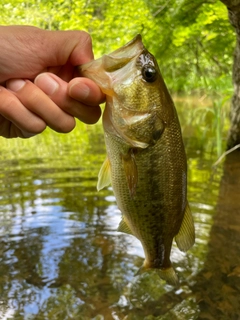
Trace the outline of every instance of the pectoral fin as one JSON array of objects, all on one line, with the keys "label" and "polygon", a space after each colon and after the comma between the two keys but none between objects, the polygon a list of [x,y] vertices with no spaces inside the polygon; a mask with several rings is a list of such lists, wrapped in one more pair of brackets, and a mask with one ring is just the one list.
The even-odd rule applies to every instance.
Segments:
[{"label": "pectoral fin", "polygon": [[99,172],[98,177],[97,189],[98,191],[109,185],[111,182],[110,162],[108,158],[109,157],[107,157],[104,162]]},{"label": "pectoral fin", "polygon": [[179,249],[184,252],[191,248],[195,241],[195,233],[194,224],[190,208],[188,202],[187,203],[185,210],[184,217],[179,231],[175,238],[175,240]]},{"label": "pectoral fin", "polygon": [[124,220],[124,216],[119,224],[117,231],[132,235],[133,235],[133,234],[125,219]]},{"label": "pectoral fin", "polygon": [[127,181],[129,191],[131,196],[134,197],[136,190],[138,178],[138,173],[136,164],[134,154],[132,149],[131,148],[127,154],[128,155],[122,155],[122,159],[123,167]]}]

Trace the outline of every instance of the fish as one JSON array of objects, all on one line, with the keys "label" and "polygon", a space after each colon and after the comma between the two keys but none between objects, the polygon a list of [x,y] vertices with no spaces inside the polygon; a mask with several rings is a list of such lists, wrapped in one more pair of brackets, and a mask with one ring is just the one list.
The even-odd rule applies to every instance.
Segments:
[{"label": "fish", "polygon": [[144,262],[137,275],[155,269],[161,278],[171,285],[177,285],[179,280],[170,260],[172,244],[174,238],[179,249],[184,252],[191,248],[195,241],[194,223],[187,197],[187,162],[178,115],[172,99],[162,76],[156,59],[144,46],[141,35],[137,36],[125,45],[109,54],[105,54],[100,58],[79,66],[81,75],[94,81],[106,96],[106,102],[102,118],[107,156],[100,170],[98,177],[97,189],[101,190],[111,184],[116,199],[117,205],[123,215],[117,230],[135,236],[141,243],[145,257]]}]

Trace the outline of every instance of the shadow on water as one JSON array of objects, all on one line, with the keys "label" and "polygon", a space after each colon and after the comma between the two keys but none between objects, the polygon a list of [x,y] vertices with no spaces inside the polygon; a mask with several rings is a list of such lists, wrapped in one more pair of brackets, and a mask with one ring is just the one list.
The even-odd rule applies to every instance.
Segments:
[{"label": "shadow on water", "polygon": [[224,164],[223,173],[220,185],[220,189],[215,213],[208,246],[208,253],[203,268],[195,279],[196,283],[191,288],[196,295],[200,310],[199,319],[207,319],[211,320],[220,319],[240,319],[240,152],[236,151],[228,155]]},{"label": "shadow on water", "polygon": [[193,107],[185,104],[183,109],[179,104],[179,112],[183,126],[184,139],[188,157],[189,175],[188,196],[194,217],[196,229],[196,244],[187,254],[181,253],[174,244],[171,257],[180,279],[180,285],[176,288],[166,285],[154,272],[138,277],[133,276],[143,262],[143,253],[140,243],[133,237],[116,232],[121,216],[110,188],[97,192],[96,187],[98,171],[105,157],[104,144],[101,126],[87,127],[80,124],[74,133],[66,136],[54,134],[50,132],[27,141],[15,140],[11,141],[1,140],[0,155],[0,319],[47,319],[114,320],[193,319],[239,319],[240,257],[239,238],[240,225],[238,218],[240,207],[239,195],[240,185],[240,153],[236,152],[228,156],[223,166],[218,166],[214,172],[212,166],[216,159],[216,151],[214,147],[214,136],[211,130],[211,119],[207,118],[209,129],[203,136],[197,125],[196,113],[191,111]]}]

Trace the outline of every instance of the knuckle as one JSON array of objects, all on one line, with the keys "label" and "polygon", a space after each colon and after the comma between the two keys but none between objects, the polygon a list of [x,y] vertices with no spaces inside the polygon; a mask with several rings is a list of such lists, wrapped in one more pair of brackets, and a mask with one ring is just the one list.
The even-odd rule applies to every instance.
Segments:
[{"label": "knuckle", "polygon": [[11,111],[16,104],[16,97],[10,94],[6,93],[1,97],[0,98],[0,111],[2,115],[7,116]]},{"label": "knuckle", "polygon": [[[12,125],[11,130],[16,130],[13,128],[18,127],[18,130],[22,130],[34,134],[38,134],[45,130],[46,124],[43,119],[39,118],[36,114],[32,114],[30,108],[24,104],[23,105],[19,96],[19,98],[4,88],[4,89],[0,90],[0,113],[2,117],[2,123],[4,118],[5,123],[14,124],[16,125]],[[28,92],[28,99],[32,100],[33,103],[38,100],[38,96],[37,91]],[[30,112],[30,113],[26,111],[27,108]]]},{"label": "knuckle", "polygon": [[27,101],[28,107],[30,106],[34,107],[34,106],[38,105],[41,98],[42,93],[39,88],[35,87],[36,86],[31,86],[31,90],[28,90],[28,94]]},{"label": "knuckle", "polygon": [[80,36],[81,40],[83,43],[92,45],[92,39],[90,35],[90,34],[85,31],[82,30]]}]

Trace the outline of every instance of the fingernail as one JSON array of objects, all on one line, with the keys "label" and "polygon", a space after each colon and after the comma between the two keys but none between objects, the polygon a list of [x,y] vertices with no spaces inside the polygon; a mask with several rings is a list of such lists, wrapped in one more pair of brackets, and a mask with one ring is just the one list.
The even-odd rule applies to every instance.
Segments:
[{"label": "fingernail", "polygon": [[86,85],[83,83],[74,83],[76,84],[72,84],[72,85],[69,89],[69,93],[71,97],[77,100],[84,100],[88,98],[90,94],[90,88]]},{"label": "fingernail", "polygon": [[50,76],[47,74],[43,74],[45,73],[38,75],[35,79],[34,83],[45,93],[50,96],[54,94],[57,90],[59,88],[59,84]]},{"label": "fingernail", "polygon": [[26,81],[21,79],[14,79],[7,81],[7,83],[6,87],[12,91],[16,92],[20,90],[26,83]]}]

